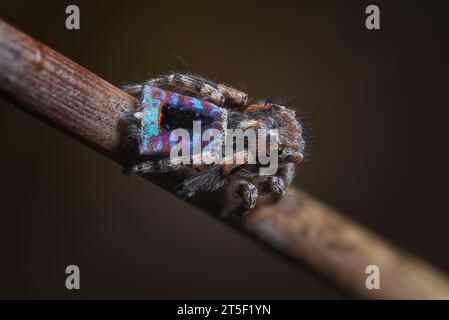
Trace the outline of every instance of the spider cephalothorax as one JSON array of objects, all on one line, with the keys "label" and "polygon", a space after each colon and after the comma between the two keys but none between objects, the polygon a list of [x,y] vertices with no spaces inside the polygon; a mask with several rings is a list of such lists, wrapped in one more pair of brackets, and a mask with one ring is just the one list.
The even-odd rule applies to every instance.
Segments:
[{"label": "spider cephalothorax", "polygon": [[[265,202],[275,202],[282,198],[286,186],[292,182],[295,166],[303,160],[304,142],[300,123],[296,120],[295,112],[285,107],[270,103],[256,104],[247,104],[247,94],[223,84],[217,84],[197,76],[181,74],[173,74],[152,79],[142,84],[131,85],[124,88],[127,92],[140,97],[139,104],[131,117],[131,134],[138,140],[140,154],[149,159],[133,166],[130,171],[141,174],[181,171],[189,177],[176,187],[179,194],[190,197],[201,191],[208,191],[226,187],[230,196],[230,204],[225,213],[241,215],[253,208],[258,200]],[[195,142],[195,132],[201,131],[204,139],[204,132],[219,134],[224,144],[229,142],[229,132],[248,132],[252,130],[258,134],[256,140],[242,140],[245,144],[238,149],[238,143],[231,139],[232,146],[236,151],[230,154],[214,150],[213,163],[200,162],[194,152],[174,161],[172,152],[174,147],[173,133],[181,128],[189,138],[193,134],[193,139],[184,150],[200,149],[209,143],[208,138],[204,140],[197,137]],[[275,153],[276,167],[274,171],[263,171],[267,164],[260,160]],[[259,143],[261,133],[267,134],[264,139],[269,147]],[[202,154],[199,159],[205,159]]]},{"label": "spider cephalothorax", "polygon": [[279,161],[286,162],[301,163],[303,159],[303,154],[305,143],[302,137],[302,128],[296,118],[294,111],[283,106],[271,103],[265,103],[263,104],[254,104],[246,105],[246,108],[228,112],[230,118],[229,125],[232,128],[236,127],[244,129],[252,128],[257,129],[262,128],[278,130],[278,147]]}]

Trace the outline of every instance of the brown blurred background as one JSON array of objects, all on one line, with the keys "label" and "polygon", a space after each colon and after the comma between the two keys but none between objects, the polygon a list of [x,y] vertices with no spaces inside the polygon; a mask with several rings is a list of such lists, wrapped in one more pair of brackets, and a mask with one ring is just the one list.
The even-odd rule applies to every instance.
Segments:
[{"label": "brown blurred background", "polygon": [[[448,48],[447,5],[442,1],[308,1],[286,2],[240,1],[236,2],[168,1],[16,1],[3,1],[0,7],[0,17],[69,57],[115,85],[139,81],[155,74],[167,73],[172,69],[195,72],[217,81],[225,82],[247,91],[252,98],[280,99],[299,112],[306,128],[309,156],[297,175],[296,184],[402,247],[422,257],[444,270],[449,272],[449,218],[446,192],[449,188],[448,115]],[[5,101],[0,99],[0,135],[4,144],[1,153],[2,178],[0,185],[0,298],[340,298],[344,296],[315,276],[288,264],[224,225],[138,177],[123,177],[118,165],[24,113]],[[76,264],[81,268],[81,291],[65,290],[65,265]],[[381,31],[365,30],[365,7],[376,3],[381,9]],[[65,29],[65,7],[76,3],[81,9],[81,31]]]}]

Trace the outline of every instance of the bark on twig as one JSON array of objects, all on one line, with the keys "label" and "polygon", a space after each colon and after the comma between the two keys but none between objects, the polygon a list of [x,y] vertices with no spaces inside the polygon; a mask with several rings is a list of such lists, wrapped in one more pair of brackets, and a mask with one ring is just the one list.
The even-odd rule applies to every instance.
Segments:
[{"label": "bark on twig", "polygon": [[[336,286],[358,297],[373,298],[415,298],[420,299],[449,298],[449,280],[444,274],[417,258],[398,249],[296,188],[290,188],[288,192],[292,195],[274,206],[259,208],[252,212],[244,225],[234,225],[238,229],[244,230],[258,241],[296,262],[307,265],[311,269],[329,280]],[[2,95],[20,107],[121,164],[127,164],[136,154],[135,146],[129,141],[123,116],[133,108],[135,99],[62,55],[0,20],[0,88]],[[217,216],[226,200],[225,193],[219,191],[195,198],[191,202],[206,212]],[[381,290],[369,290],[365,288],[366,267],[373,264],[379,266],[381,274]],[[173,175],[163,178],[159,176],[148,178],[171,193],[180,178]]]}]

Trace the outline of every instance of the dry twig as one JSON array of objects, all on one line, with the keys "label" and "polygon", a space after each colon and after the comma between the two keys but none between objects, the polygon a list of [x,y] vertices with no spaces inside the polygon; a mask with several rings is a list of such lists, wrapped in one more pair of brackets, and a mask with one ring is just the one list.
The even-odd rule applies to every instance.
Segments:
[{"label": "dry twig", "polygon": [[[375,298],[420,298],[424,299],[439,298],[449,298],[449,282],[446,276],[419,259],[403,252],[337,213],[305,193],[295,188],[290,188],[288,192],[292,195],[277,205],[255,209],[244,225],[235,226],[293,261],[302,263],[329,280],[338,287],[358,297]],[[135,99],[67,58],[0,20],[0,89],[6,98],[59,129],[121,164],[127,163],[136,151],[128,138],[122,117],[134,107]],[[217,215],[227,196],[219,191],[193,200],[193,204],[209,213]],[[381,273],[381,290],[367,290],[365,286],[365,267],[373,264],[379,266]],[[172,193],[178,177],[170,176],[163,179],[157,177],[149,178],[155,183]]]}]

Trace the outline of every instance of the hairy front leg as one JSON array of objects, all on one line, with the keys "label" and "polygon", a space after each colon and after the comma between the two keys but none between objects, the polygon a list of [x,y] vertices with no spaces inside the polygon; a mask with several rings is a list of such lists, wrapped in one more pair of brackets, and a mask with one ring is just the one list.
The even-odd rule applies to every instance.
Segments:
[{"label": "hairy front leg", "polygon": [[285,193],[285,185],[284,180],[281,176],[273,175],[275,176],[271,176],[263,177],[259,183],[259,189],[263,192],[267,194],[268,202],[272,203],[276,203],[280,201],[283,197]]},{"label": "hairy front leg", "polygon": [[228,190],[229,198],[229,203],[228,207],[225,211],[225,216],[230,217],[243,217],[252,209],[256,206],[258,195],[258,191],[256,187],[251,183],[245,180],[241,179],[235,181],[230,185]]}]

